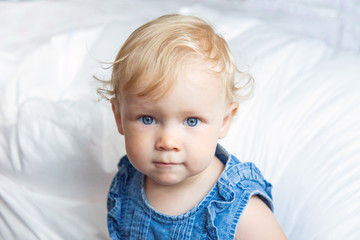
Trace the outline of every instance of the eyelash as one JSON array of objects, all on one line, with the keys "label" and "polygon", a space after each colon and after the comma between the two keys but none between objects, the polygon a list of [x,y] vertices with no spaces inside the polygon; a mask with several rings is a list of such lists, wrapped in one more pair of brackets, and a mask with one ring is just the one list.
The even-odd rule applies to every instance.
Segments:
[{"label": "eyelash", "polygon": [[[198,125],[202,122],[201,121],[199,118],[195,117],[189,117],[184,121],[184,125],[188,126],[189,127],[194,127]],[[156,124],[156,121],[153,117],[146,115],[138,118],[138,121],[145,125],[149,125]]]}]

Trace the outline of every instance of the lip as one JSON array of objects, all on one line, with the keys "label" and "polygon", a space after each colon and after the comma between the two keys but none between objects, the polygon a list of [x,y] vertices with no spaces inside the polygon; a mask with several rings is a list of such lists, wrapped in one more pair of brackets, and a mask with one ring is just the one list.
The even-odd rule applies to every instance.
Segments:
[{"label": "lip", "polygon": [[174,163],[160,162],[154,162],[155,165],[159,167],[168,167],[180,165],[178,163]]}]

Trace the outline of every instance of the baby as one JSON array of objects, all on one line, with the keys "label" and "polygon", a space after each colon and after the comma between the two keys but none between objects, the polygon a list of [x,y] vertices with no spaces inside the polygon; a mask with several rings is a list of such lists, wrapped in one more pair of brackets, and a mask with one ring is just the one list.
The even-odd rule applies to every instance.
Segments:
[{"label": "baby", "polygon": [[224,39],[215,33],[210,25],[196,17],[173,14],[160,17],[143,25],[134,31],[123,45],[114,62],[110,84],[112,89],[105,92],[112,96],[111,103],[119,133],[124,135],[127,155],[122,158],[118,166],[119,170],[112,183],[108,197],[108,228],[112,239],[283,239],[287,239],[272,212],[271,186],[262,176],[259,170],[251,162],[242,163],[216,142],[225,137],[238,108],[238,102],[251,92],[253,82],[252,78],[238,78],[245,83],[235,81],[236,67],[228,46]]}]

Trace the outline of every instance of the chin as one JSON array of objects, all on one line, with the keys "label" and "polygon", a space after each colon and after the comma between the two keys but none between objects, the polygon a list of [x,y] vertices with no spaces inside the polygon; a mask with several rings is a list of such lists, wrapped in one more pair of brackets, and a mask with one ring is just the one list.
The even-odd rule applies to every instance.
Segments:
[{"label": "chin", "polygon": [[164,176],[160,177],[156,177],[156,178],[151,177],[151,179],[157,183],[157,184],[165,186],[170,186],[175,185],[181,182],[182,182],[183,179],[179,179],[178,177],[170,176]]}]

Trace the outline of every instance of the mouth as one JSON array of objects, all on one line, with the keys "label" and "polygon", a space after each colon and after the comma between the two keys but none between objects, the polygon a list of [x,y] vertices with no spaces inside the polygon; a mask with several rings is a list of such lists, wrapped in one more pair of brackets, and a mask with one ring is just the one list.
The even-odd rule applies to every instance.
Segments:
[{"label": "mouth", "polygon": [[174,163],[162,162],[154,162],[155,165],[159,167],[168,167],[180,165],[178,163]]}]

